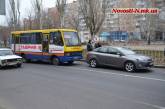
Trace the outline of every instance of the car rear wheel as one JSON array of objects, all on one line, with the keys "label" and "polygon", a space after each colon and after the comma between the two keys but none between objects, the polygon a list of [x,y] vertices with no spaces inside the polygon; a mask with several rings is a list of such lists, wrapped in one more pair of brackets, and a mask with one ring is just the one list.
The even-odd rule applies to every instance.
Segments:
[{"label": "car rear wheel", "polygon": [[98,66],[97,60],[96,59],[92,59],[89,61],[90,67],[95,68]]},{"label": "car rear wheel", "polygon": [[134,72],[136,68],[134,63],[132,62],[126,62],[125,65],[125,70],[128,72]]},{"label": "car rear wheel", "polygon": [[58,58],[53,58],[52,60],[52,64],[55,65],[60,65],[60,62]]}]

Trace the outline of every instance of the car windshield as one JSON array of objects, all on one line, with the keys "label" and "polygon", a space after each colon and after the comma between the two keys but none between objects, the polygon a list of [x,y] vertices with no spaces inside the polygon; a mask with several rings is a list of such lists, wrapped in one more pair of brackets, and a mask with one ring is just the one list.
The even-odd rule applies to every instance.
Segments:
[{"label": "car windshield", "polygon": [[0,50],[0,56],[13,55],[13,54],[12,50]]},{"label": "car windshield", "polygon": [[137,54],[135,52],[129,49],[125,48],[118,48],[119,51],[126,55],[130,55]]},{"label": "car windshield", "polygon": [[77,32],[64,32],[64,38],[66,46],[74,46],[82,44],[81,43],[79,38]]}]

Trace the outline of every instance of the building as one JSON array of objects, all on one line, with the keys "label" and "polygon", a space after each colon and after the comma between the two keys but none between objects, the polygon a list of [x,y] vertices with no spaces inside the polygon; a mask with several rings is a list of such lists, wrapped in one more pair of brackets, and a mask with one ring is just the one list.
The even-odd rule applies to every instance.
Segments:
[{"label": "building", "polygon": [[59,28],[60,26],[60,22],[59,13],[56,7],[51,7],[53,8],[48,8],[48,15],[49,19],[52,19],[50,21],[52,22],[48,22],[53,26],[50,27],[55,28]]},{"label": "building", "polygon": [[119,16],[120,15],[111,13],[112,8],[117,8],[119,6],[120,0],[107,0],[107,3],[106,16],[105,20],[103,24],[103,30],[108,32],[109,31],[119,31],[120,29],[120,25],[119,27],[120,21],[119,20]]},{"label": "building", "polygon": [[155,0],[154,4],[156,8],[159,8],[160,10],[160,12],[156,19],[156,25],[157,23],[156,28],[155,34],[156,34],[155,40],[162,41],[160,40],[164,40],[165,42],[165,0]]},{"label": "building", "polygon": [[66,4],[64,15],[64,24],[65,28],[70,28],[75,29],[79,31],[79,35],[82,42],[85,42],[83,41],[88,40],[88,38],[89,34],[86,35],[85,31],[86,32],[84,28],[86,28],[86,26],[84,20],[84,18],[83,20],[81,14],[79,14],[79,3],[78,1],[74,1],[71,3]]},{"label": "building", "polygon": [[[135,36],[139,38],[146,39],[146,35],[145,37],[146,32],[145,28],[148,24],[148,19],[147,15],[143,14],[115,14],[110,11],[114,8],[158,8],[160,9],[160,13],[157,15],[151,15],[152,17],[152,21],[149,21],[153,24],[151,25],[152,29],[152,32],[151,37],[152,35],[152,40],[159,40],[157,41],[165,40],[165,0],[108,0],[106,1],[107,7],[106,12],[106,16],[100,32],[106,32],[121,31],[125,31],[129,33],[130,38]],[[79,8],[79,2],[75,1],[73,3],[67,4],[66,10],[65,13],[65,21],[66,27],[71,27],[70,23],[69,22],[73,20],[73,16],[77,16],[78,22],[78,29],[81,35],[87,41],[89,38],[90,40],[90,34],[89,30],[86,26],[85,20],[84,20],[82,14],[81,16],[81,11]]]},{"label": "building", "polygon": [[79,24],[78,20],[79,21],[78,6],[78,2],[76,1],[74,1],[71,3],[66,4],[64,15],[64,24],[66,28],[70,28],[77,29],[79,28],[78,22]]}]

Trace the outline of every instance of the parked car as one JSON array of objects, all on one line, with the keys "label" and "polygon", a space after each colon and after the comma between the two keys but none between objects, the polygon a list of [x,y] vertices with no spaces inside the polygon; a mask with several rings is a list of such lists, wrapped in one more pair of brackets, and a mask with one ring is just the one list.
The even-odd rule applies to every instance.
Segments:
[{"label": "parked car", "polygon": [[153,66],[153,59],[152,59],[149,57],[143,55],[137,54],[133,51],[130,49],[125,48],[121,47],[106,46],[95,49],[87,54],[87,62],[89,63],[90,67],[92,67],[94,68],[100,65],[112,66],[113,67],[122,68],[129,72],[132,72],[136,70],[137,69],[146,69]]},{"label": "parked car", "polygon": [[21,67],[22,63],[22,57],[15,55],[14,54],[11,49],[5,48],[0,48],[0,67],[9,66],[14,66]]}]

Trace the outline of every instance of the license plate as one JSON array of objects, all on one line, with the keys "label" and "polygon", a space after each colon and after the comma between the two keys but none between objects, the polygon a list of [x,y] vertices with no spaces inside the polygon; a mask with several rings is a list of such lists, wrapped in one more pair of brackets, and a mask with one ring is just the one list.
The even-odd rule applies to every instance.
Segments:
[{"label": "license plate", "polygon": [[154,65],[152,64],[154,63],[149,63],[150,66]]},{"label": "license plate", "polygon": [[74,57],[74,59],[79,59],[79,57]]}]

